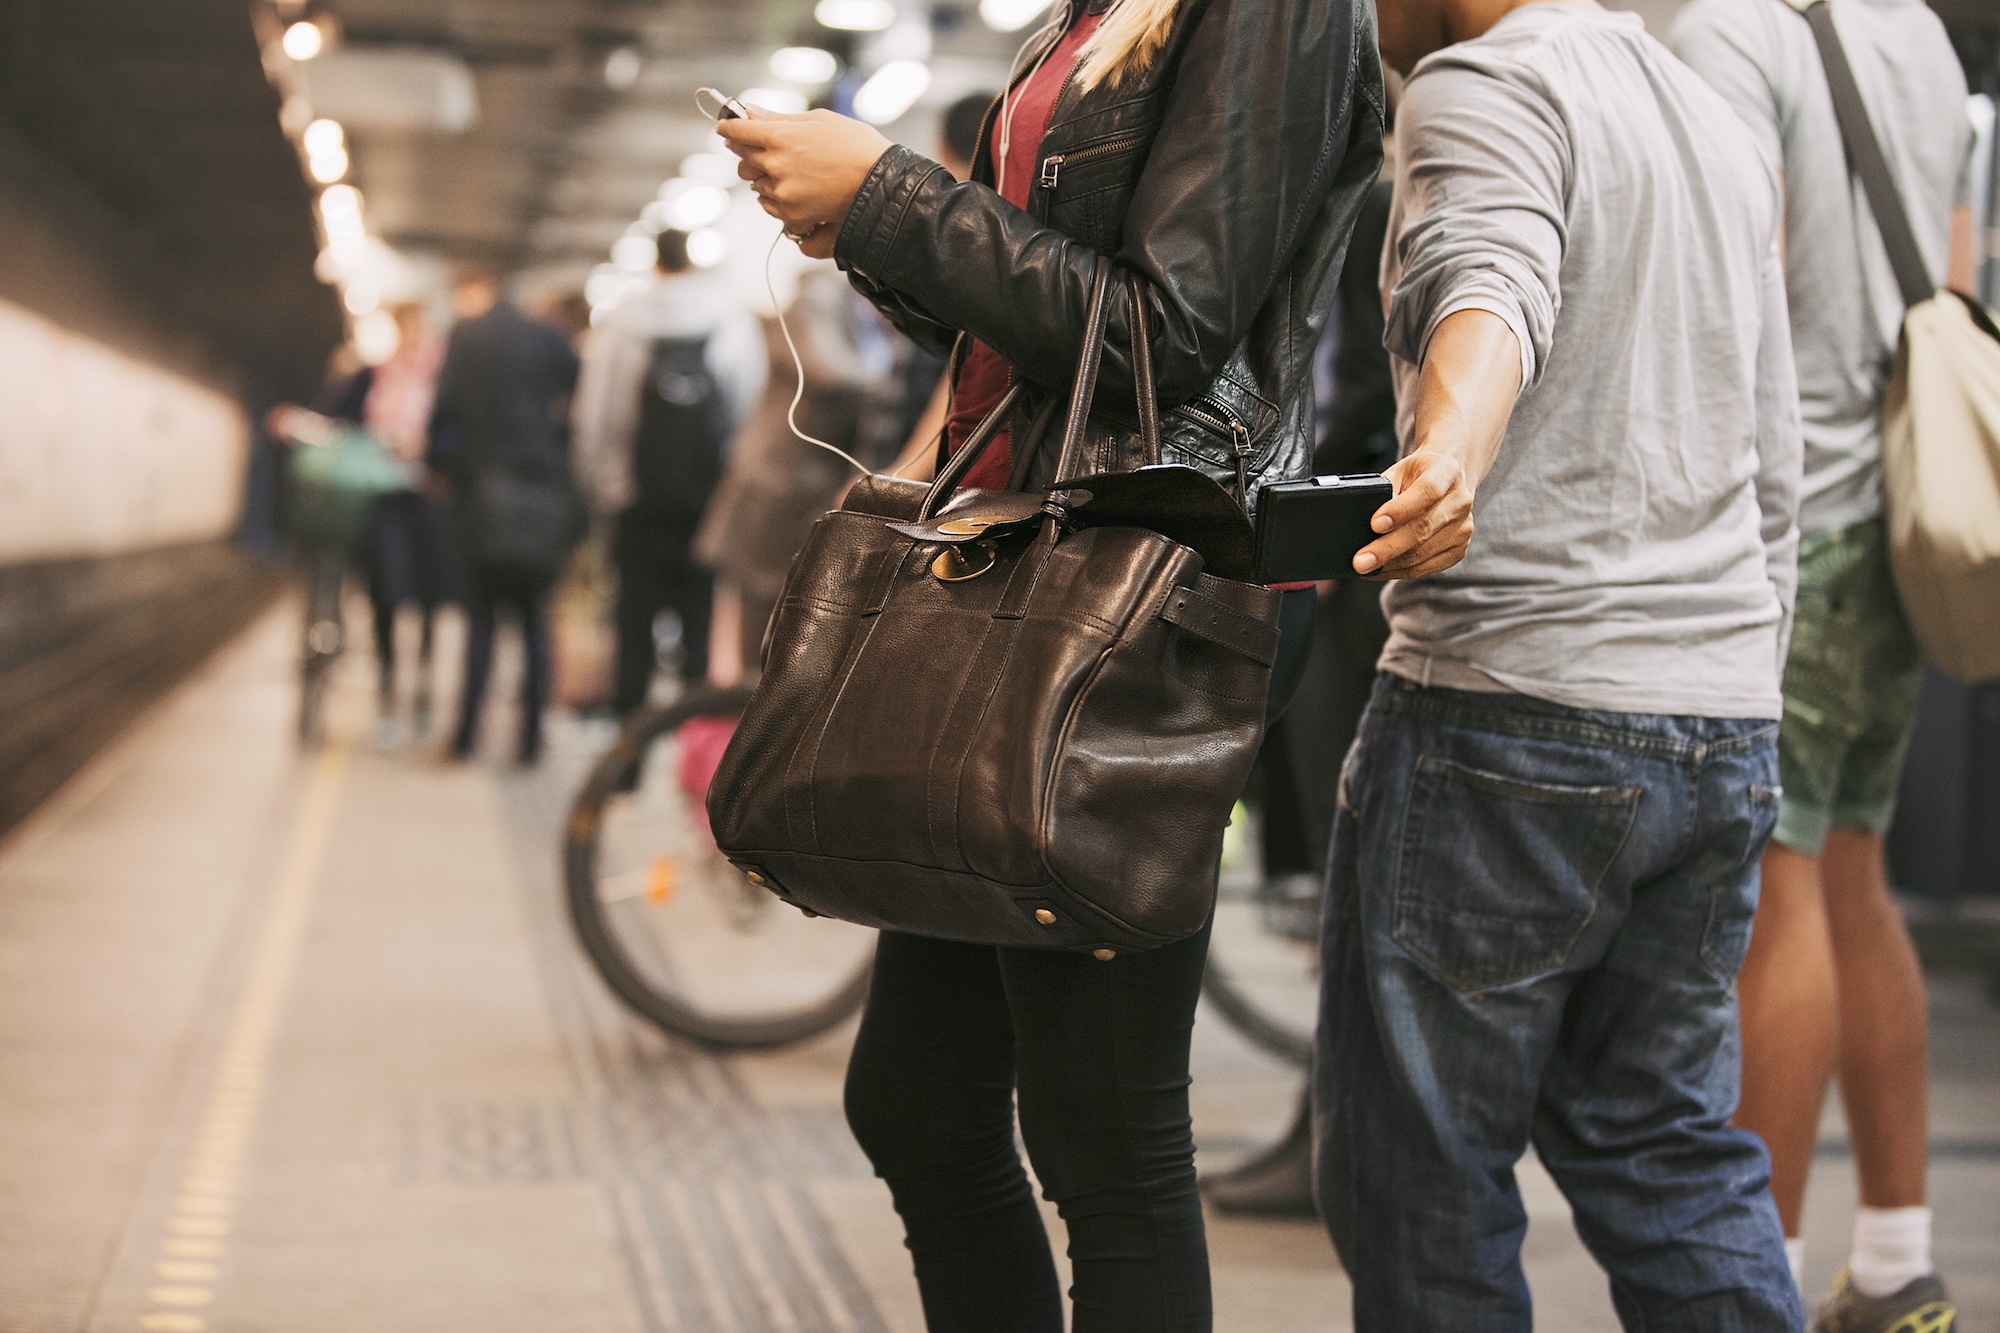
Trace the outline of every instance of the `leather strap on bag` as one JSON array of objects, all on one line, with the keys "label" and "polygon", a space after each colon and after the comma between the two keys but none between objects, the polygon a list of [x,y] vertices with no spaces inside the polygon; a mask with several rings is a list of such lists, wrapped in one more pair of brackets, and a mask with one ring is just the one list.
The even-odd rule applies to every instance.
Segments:
[{"label": "leather strap on bag", "polygon": [[1275,665],[1280,636],[1277,625],[1253,618],[1201,590],[1205,583],[1214,584],[1213,576],[1201,574],[1195,587],[1176,586],[1171,590],[1160,612],[1160,618],[1198,636],[1242,654],[1267,667]]},{"label": "leather strap on bag", "polygon": [[1850,165],[1860,180],[1907,308],[1928,299],[1936,293],[1919,251],[1904,200],[1898,190],[1834,24],[1828,0],[1786,0],[1805,16],[1814,34]]},{"label": "leather strap on bag", "polygon": [[1079,368],[1072,384],[1055,478],[1057,485],[1086,471],[1082,455],[1089,410],[1094,398],[1102,357],[1104,337],[1109,320],[1110,262],[1100,257],[1096,264]]},{"label": "leather strap on bag", "polygon": [[[1091,471],[1083,457],[1089,411],[1094,398],[1108,324],[1113,263],[1102,255],[1096,260],[1080,357],[1067,408],[1056,476],[1059,482]],[[1132,363],[1145,463],[1159,463],[1161,454],[1159,420],[1151,356],[1149,310],[1144,279],[1135,273],[1129,275],[1132,305]],[[939,472],[923,502],[919,522],[933,519],[1006,422],[1022,396],[1023,387],[1016,382]],[[1037,421],[1046,420],[1047,410],[1037,414]]]},{"label": "leather strap on bag", "polygon": [[1142,465],[1151,466],[1161,463],[1161,442],[1157,396],[1151,352],[1151,334],[1149,286],[1137,273],[1133,271],[1130,276],[1131,298],[1130,329],[1132,366],[1136,389],[1138,414],[1144,451]]}]

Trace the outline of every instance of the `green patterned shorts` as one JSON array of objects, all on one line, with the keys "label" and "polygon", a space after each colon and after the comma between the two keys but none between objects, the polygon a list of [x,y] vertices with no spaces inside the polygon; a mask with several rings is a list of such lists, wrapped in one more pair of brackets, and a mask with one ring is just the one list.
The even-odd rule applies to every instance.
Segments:
[{"label": "green patterned shorts", "polygon": [[1890,571],[1885,525],[1879,518],[1835,531],[1808,535],[1801,543],[1796,614],[1783,685],[1784,711],[1780,734],[1780,764],[1784,795],[1774,840],[1803,853],[1818,854],[1832,826],[1885,833],[1893,814],[1902,763],[1915,720],[1922,679],[1922,656],[1899,600]]}]

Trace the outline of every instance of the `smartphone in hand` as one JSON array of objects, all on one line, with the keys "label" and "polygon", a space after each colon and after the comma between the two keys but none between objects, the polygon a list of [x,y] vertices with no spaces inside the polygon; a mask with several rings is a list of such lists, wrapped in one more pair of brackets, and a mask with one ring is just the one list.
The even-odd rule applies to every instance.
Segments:
[{"label": "smartphone in hand", "polygon": [[719,122],[727,119],[748,118],[748,111],[738,100],[712,87],[703,87],[696,90],[694,100],[697,109],[711,120]]}]

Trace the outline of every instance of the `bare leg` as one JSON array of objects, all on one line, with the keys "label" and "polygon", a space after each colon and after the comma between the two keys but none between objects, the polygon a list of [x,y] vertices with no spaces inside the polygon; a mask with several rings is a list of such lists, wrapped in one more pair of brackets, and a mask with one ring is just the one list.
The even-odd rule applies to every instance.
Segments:
[{"label": "bare leg", "polygon": [[1840,1087],[1852,1139],[1863,1206],[1882,1209],[1918,1206],[1925,1202],[1927,1111],[1927,1004],[1920,965],[1906,927],[1890,895],[1883,866],[1883,836],[1854,829],[1835,828],[1830,834],[1821,861],[1828,921],[1838,982]]},{"label": "bare leg", "polygon": [[1743,1068],[1742,1093],[1735,1123],[1761,1136],[1772,1157],[1772,1188],[1787,1238],[1798,1237],[1820,1113],[1832,1073],[1837,1037],[1835,974],[1818,859],[1773,842],[1761,860],[1762,884],[1750,945],[1738,979]]}]

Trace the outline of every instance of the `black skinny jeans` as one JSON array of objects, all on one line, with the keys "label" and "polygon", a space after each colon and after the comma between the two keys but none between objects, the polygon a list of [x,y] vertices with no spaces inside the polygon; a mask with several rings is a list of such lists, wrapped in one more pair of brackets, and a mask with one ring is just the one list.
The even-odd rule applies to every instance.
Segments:
[{"label": "black skinny jeans", "polygon": [[[1213,1322],[1210,1284],[1188,1099],[1190,1039],[1210,934],[1206,928],[1188,940],[1103,962],[1084,954],[978,946],[884,932],[845,1087],[848,1121],[903,1216],[930,1333],[1062,1333],[1062,1297],[1042,1221],[1013,1137],[1016,1095],[1023,1139],[1037,1176],[1068,1228],[1075,1333],[1205,1333]],[[1274,714],[1292,693],[1312,628],[1312,592],[1286,595],[1282,644],[1272,692]]]}]

